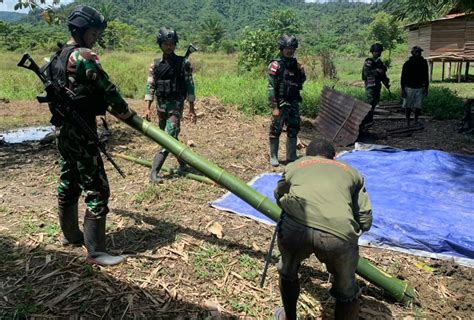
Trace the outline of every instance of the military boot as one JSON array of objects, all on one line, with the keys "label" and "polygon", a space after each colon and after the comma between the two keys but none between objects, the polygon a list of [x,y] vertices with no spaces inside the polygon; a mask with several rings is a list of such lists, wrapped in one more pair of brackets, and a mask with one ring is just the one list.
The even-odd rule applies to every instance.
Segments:
[{"label": "military boot", "polygon": [[286,147],[286,162],[287,164],[292,162],[296,160],[297,158],[297,151],[296,153],[297,147],[297,138],[295,137],[289,137],[287,138]]},{"label": "military boot", "polygon": [[106,236],[105,232],[106,220],[106,216],[96,216],[86,209],[86,214],[84,220],[84,225],[85,245],[88,253],[87,255],[86,262],[90,264],[95,264],[104,266],[115,265],[122,262],[127,258],[124,256],[115,256],[111,255],[106,252],[105,244]]},{"label": "military boot", "polygon": [[161,169],[169,153],[168,151],[162,150],[156,154],[153,160],[151,169],[150,174],[150,181],[155,183],[159,183],[160,181],[159,172]]},{"label": "military boot", "polygon": [[63,235],[62,244],[66,246],[67,245],[80,246],[84,243],[84,236],[82,232],[79,228],[78,219],[78,203],[68,206],[59,205],[59,219],[60,225]]},{"label": "military boot", "polygon": [[279,138],[270,138],[270,164],[274,167],[280,166],[279,165],[278,155],[279,143]]},{"label": "military boot", "polygon": [[185,161],[181,159],[178,157],[177,156],[178,166],[178,172],[183,173],[187,172],[188,171],[188,167]]},{"label": "military boot", "polygon": [[360,303],[359,299],[355,299],[352,301],[346,302],[342,302],[336,301],[335,312],[335,319],[338,320],[355,320],[359,319]]}]

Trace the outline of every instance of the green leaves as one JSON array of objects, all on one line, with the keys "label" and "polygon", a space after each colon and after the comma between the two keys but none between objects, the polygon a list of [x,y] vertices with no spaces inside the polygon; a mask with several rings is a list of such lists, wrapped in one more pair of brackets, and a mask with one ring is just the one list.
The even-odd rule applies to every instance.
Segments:
[{"label": "green leaves", "polygon": [[385,8],[394,15],[397,19],[420,23],[442,17],[452,10],[463,12],[463,11],[470,12],[474,11],[474,1],[470,0],[390,0],[385,3]]}]

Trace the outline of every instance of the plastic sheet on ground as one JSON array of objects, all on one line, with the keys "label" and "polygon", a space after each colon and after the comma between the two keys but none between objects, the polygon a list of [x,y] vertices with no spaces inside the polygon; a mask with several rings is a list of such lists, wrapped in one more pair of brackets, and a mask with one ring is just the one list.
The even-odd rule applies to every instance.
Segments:
[{"label": "plastic sheet on ground", "polygon": [[[444,259],[453,259],[461,264],[474,267],[474,157],[447,153],[434,150],[402,150],[390,148],[369,148],[369,150],[352,151],[343,154],[337,158],[346,161],[361,172],[365,178],[368,192],[372,202],[374,219],[372,228],[360,238],[359,244],[386,248],[418,255]],[[274,224],[274,222],[234,195],[229,193],[211,203],[213,207],[248,217],[267,224]],[[256,177],[249,183],[258,191],[274,201],[273,192],[280,175],[275,173],[266,173]]]}]

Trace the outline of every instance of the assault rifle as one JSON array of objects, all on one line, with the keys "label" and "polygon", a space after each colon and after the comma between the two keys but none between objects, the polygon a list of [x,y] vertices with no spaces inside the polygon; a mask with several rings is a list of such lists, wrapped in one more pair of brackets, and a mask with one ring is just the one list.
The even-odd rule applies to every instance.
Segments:
[{"label": "assault rifle", "polygon": [[200,50],[196,47],[195,47],[191,42],[188,46],[186,51],[184,57],[185,58],[187,59],[190,55],[191,54],[197,51],[198,51]]},{"label": "assault rifle", "polygon": [[66,121],[79,127],[86,136],[89,139],[94,142],[94,143],[123,178],[125,178],[125,174],[123,172],[108,153],[105,147],[100,141],[96,132],[90,128],[83,118],[78,113],[75,109],[82,96],[78,96],[64,84],[58,81],[51,81],[43,71],[47,69],[48,65],[42,68],[40,68],[29,54],[25,53],[17,65],[18,67],[22,67],[32,71],[39,77],[43,84],[46,92],[46,96],[37,96],[38,103],[49,103],[52,113],[60,116]]}]

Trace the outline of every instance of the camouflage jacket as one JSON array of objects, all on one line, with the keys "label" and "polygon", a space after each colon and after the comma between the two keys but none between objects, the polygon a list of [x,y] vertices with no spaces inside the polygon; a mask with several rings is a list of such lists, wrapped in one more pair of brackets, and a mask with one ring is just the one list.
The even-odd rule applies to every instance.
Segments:
[{"label": "camouflage jacket", "polygon": [[[389,86],[390,80],[386,74],[387,68],[384,64],[380,58],[375,59],[371,58],[367,58],[364,63],[362,70],[362,80],[364,80],[365,86],[367,88],[378,86],[382,83],[386,86]],[[377,71],[377,69],[383,70],[381,72]]]},{"label": "camouflage jacket", "polygon": [[[82,47],[76,47],[69,56],[66,67],[69,87],[76,95],[85,97],[85,103],[80,104],[80,110],[77,111],[82,115],[86,114],[92,116],[95,124],[95,115],[104,114],[107,107],[110,112],[118,117],[123,119],[127,118],[133,114],[133,112],[117,90],[114,84],[110,81],[108,76],[101,66],[100,60],[96,53],[90,49]],[[72,41],[67,45],[75,45]]]},{"label": "camouflage jacket", "polygon": [[291,103],[295,101],[301,101],[300,90],[302,90],[303,84],[305,82],[306,78],[304,71],[303,71],[295,58],[287,58],[281,57],[280,59],[271,61],[268,67],[268,98],[271,106],[280,106],[286,103]]},{"label": "camouflage jacket", "polygon": [[[185,99],[191,102],[195,102],[195,87],[192,74],[192,67],[190,61],[182,57],[173,55],[172,59],[168,61],[162,58],[154,61],[150,66],[148,72],[148,76],[146,86],[145,101],[153,101],[155,96],[156,96],[159,103],[168,101]],[[159,72],[162,67],[167,71],[163,72]]]}]

